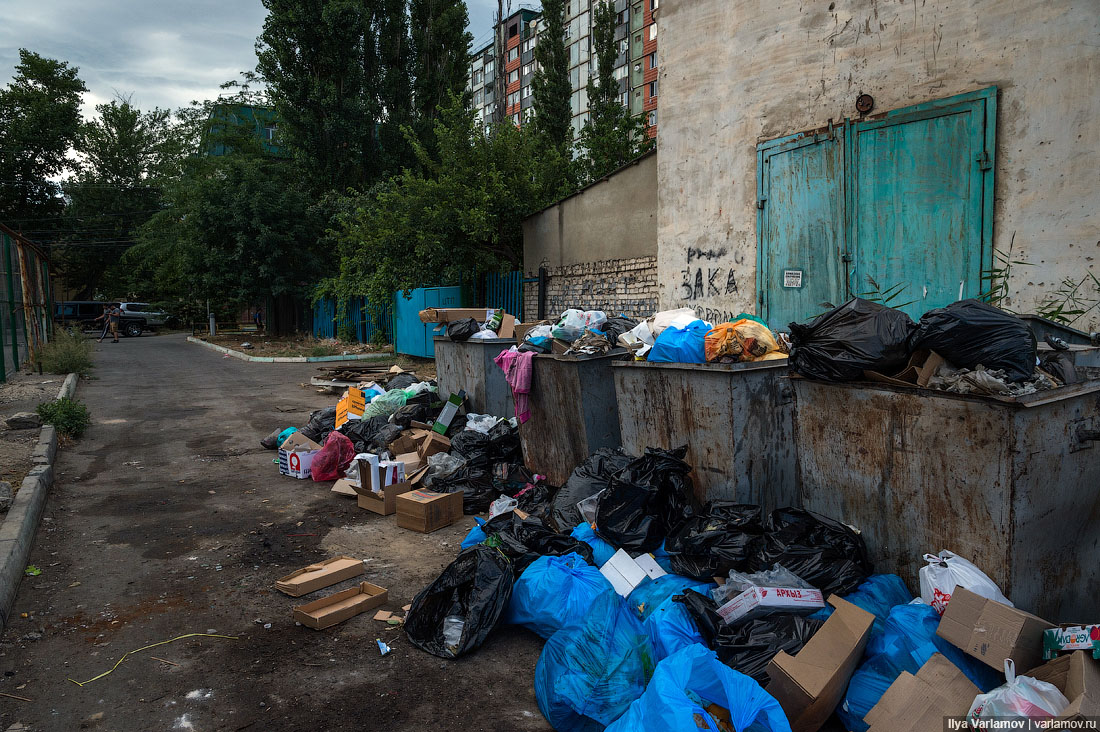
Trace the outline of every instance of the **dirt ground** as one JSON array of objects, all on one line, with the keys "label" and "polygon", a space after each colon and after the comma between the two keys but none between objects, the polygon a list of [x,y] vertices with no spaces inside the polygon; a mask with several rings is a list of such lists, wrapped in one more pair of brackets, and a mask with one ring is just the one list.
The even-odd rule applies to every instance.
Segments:
[{"label": "dirt ground", "polygon": [[40,431],[36,429],[8,430],[2,419],[18,412],[33,412],[39,403],[55,399],[64,379],[62,375],[17,373],[8,375],[7,382],[0,384],[0,481],[9,481],[17,492],[23,479],[32,466],[30,455],[36,445]]},{"label": "dirt ground", "polygon": [[[392,353],[392,346],[377,346],[355,342],[343,342],[336,339],[320,339],[304,336],[269,336],[253,333],[209,336],[201,334],[195,336],[212,343],[244,352],[250,355],[287,357],[310,356],[326,356],[380,353]],[[251,343],[253,349],[241,349],[242,343]]]},{"label": "dirt ground", "polygon": [[[181,334],[96,345],[96,378],[80,385],[77,396],[89,405],[94,423],[82,439],[60,452],[57,480],[29,559],[43,574],[23,579],[10,624],[0,636],[0,691],[33,701],[0,697],[0,730],[20,722],[28,730],[427,730],[549,730],[536,705],[532,679],[542,640],[524,629],[500,628],[476,654],[447,662],[412,647],[401,631],[363,614],[322,632],[295,625],[290,611],[299,601],[274,591],[273,581],[294,569],[337,554],[366,559],[367,573],[359,578],[389,588],[388,610],[399,611],[452,560],[473,518],[427,536],[398,529],[394,519],[359,510],[353,501],[330,493],[327,485],[281,477],[258,440],[275,428],[305,423],[309,411],[332,400],[300,385],[316,372],[316,365],[247,363],[189,344]],[[129,651],[191,633],[225,634],[234,638],[191,637],[125,656]],[[375,641],[380,638],[394,649],[383,657]],[[352,586],[355,579],[303,599]]]}]

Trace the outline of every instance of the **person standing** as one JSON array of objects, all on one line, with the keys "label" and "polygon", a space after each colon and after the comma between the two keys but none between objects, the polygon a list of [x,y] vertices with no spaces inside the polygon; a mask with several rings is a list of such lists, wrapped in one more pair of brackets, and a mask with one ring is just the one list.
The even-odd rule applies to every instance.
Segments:
[{"label": "person standing", "polygon": [[121,314],[121,309],[118,303],[110,305],[109,316],[110,330],[113,337],[112,343],[119,343],[118,331]]},{"label": "person standing", "polygon": [[103,305],[103,311],[101,315],[94,320],[93,322],[103,321],[103,328],[97,342],[102,342],[104,337],[106,336],[110,329],[110,305]]},{"label": "person standing", "polygon": [[253,320],[258,332],[264,331],[263,313],[261,308],[257,308],[253,316]]}]

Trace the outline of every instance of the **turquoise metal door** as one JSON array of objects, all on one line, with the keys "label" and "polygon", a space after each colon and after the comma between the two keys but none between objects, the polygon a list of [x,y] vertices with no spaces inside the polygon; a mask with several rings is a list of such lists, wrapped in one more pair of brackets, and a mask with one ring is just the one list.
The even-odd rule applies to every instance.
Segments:
[{"label": "turquoise metal door", "polygon": [[991,219],[995,88],[888,113],[882,119],[854,124],[849,157],[851,210],[849,238],[853,260],[848,290],[853,294],[898,293],[890,304],[917,318],[927,310],[980,294],[983,265],[991,258],[985,230]]},{"label": "turquoise metal door", "polygon": [[461,287],[450,287],[422,288],[410,291],[411,298],[406,299],[402,290],[394,294],[394,347],[396,353],[422,357],[434,357],[434,338],[438,324],[420,322],[419,311],[428,308],[455,308],[461,306]]},{"label": "turquoise metal door", "polygon": [[839,303],[845,299],[843,187],[844,137],[842,128],[835,128],[829,132],[816,135],[800,135],[764,143],[759,150],[758,229],[762,245],[758,249],[758,295],[762,316],[771,328],[785,330],[789,323],[805,320],[827,309],[826,303]]}]

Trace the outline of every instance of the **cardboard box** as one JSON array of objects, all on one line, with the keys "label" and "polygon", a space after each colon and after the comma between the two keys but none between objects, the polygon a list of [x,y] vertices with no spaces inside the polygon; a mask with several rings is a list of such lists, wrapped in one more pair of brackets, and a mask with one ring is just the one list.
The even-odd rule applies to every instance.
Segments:
[{"label": "cardboard box", "polygon": [[[380,480],[379,473],[380,460],[379,456],[369,453],[360,453],[365,456],[354,461],[357,465],[358,478],[349,477],[345,479],[346,483],[357,489],[364,489],[369,490],[370,486],[375,484]],[[356,493],[361,492],[356,489]]]},{"label": "cardboard box", "polygon": [[429,533],[452,524],[463,516],[463,492],[439,493],[423,490],[414,490],[397,495],[396,501],[397,523],[399,527],[424,533]]},{"label": "cardboard box", "polygon": [[1055,628],[1044,631],[1043,638],[1043,660],[1055,659],[1060,653],[1078,650],[1089,651],[1094,659],[1100,659],[1100,625],[1072,625],[1064,624]]},{"label": "cardboard box", "polygon": [[392,460],[387,460],[378,462],[378,470],[373,473],[371,478],[370,487],[371,492],[376,494],[380,493],[387,487],[404,482],[406,478],[405,466],[403,462]]},{"label": "cardboard box", "polygon": [[497,333],[498,337],[502,339],[510,339],[515,337],[515,331],[516,321],[515,317],[509,314],[505,313],[502,318],[501,326],[498,328]]},{"label": "cardboard box", "polygon": [[950,716],[965,716],[980,690],[952,663],[940,654],[936,653],[921,667],[916,676],[904,671],[887,690],[877,704],[865,715],[864,720],[870,727],[869,732],[920,732],[944,729],[944,718]]},{"label": "cardboard box", "polygon": [[331,492],[344,496],[354,498],[358,496],[358,492],[356,490],[356,484],[346,478],[337,480],[332,487]]},{"label": "cardboard box", "polygon": [[1031,670],[1027,676],[1053,684],[1063,693],[1070,702],[1069,706],[1057,719],[1062,720],[1082,721],[1088,718],[1100,718],[1100,663],[1091,657],[1084,651],[1075,651]]},{"label": "cardboard box", "polygon": [[750,587],[723,604],[717,611],[727,625],[740,620],[758,617],[777,612],[804,614],[810,614],[824,607],[825,603],[821,591],[814,589],[762,587]]},{"label": "cardboard box", "polygon": [[280,474],[289,476],[299,479],[311,479],[311,466],[313,458],[318,454],[319,450],[300,451],[298,450],[292,451],[280,448],[278,452],[278,462]]},{"label": "cardboard box", "polygon": [[491,309],[483,308],[428,308],[419,312],[419,317],[422,323],[439,323],[443,324],[472,317],[480,323],[487,322],[492,315],[487,315]]},{"label": "cardboard box", "polygon": [[646,553],[634,558],[635,563],[644,571],[649,578],[655,580],[667,574],[657,563],[653,555]]},{"label": "cardboard box", "polygon": [[358,496],[357,500],[359,508],[386,516],[396,513],[396,500],[398,496],[415,489],[426,471],[426,467],[402,482],[386,487],[379,493],[375,493],[369,489],[357,488]]},{"label": "cardboard box", "polygon": [[365,569],[363,561],[348,556],[340,556],[307,566],[277,580],[275,584],[276,589],[292,597],[298,597],[338,583],[364,573]]},{"label": "cardboard box", "polygon": [[572,345],[568,342],[556,338],[551,340],[551,351],[553,354],[560,355],[564,354]]},{"label": "cardboard box", "polygon": [[922,350],[912,354],[905,368],[893,375],[886,375],[872,371],[864,371],[864,377],[871,381],[909,387],[915,386],[926,387],[929,381],[936,371],[945,361],[938,353]]},{"label": "cardboard box", "polygon": [[323,448],[321,445],[303,435],[300,431],[296,431],[288,436],[279,447],[284,450],[305,452],[312,451],[318,451]]},{"label": "cardboard box", "polygon": [[417,452],[420,458],[425,461],[433,455],[446,452],[449,453],[451,449],[451,443],[449,439],[441,434],[434,432],[430,432],[418,445]]},{"label": "cardboard box", "polygon": [[1043,632],[1056,626],[1036,616],[980,596],[960,586],[956,589],[947,605],[936,633],[965,652],[997,670],[1003,670],[1005,658],[1011,658],[1015,663],[1017,674],[1023,674],[1042,663]]},{"label": "cardboard box", "polygon": [[618,594],[625,598],[642,582],[648,578],[645,570],[624,550],[620,549],[600,568],[600,572],[610,582]]},{"label": "cardboard box", "polygon": [[793,732],[816,732],[831,715],[845,693],[851,676],[862,657],[874,619],[873,615],[834,595],[828,601],[836,610],[795,657],[780,651],[769,664],[767,670],[770,680],[766,689],[781,705],[790,721]]},{"label": "cardboard box", "polygon": [[307,604],[293,608],[293,619],[303,625],[316,629],[324,629],[386,603],[388,599],[388,590],[364,581],[356,587],[332,595]]},{"label": "cardboard box", "polygon": [[410,475],[418,471],[426,463],[420,457],[416,451],[395,455],[395,461],[402,463],[404,466],[404,471],[405,475]]}]

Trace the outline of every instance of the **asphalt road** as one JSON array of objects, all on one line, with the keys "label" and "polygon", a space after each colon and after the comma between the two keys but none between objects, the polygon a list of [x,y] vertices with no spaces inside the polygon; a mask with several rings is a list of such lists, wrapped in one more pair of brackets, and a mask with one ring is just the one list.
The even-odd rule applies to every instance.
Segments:
[{"label": "asphalt road", "polygon": [[[276,428],[304,424],[309,412],[333,400],[304,385],[316,370],[313,365],[246,363],[188,343],[176,334],[98,344],[94,379],[81,383],[76,396],[88,404],[95,422],[83,438],[63,447],[56,467],[58,474],[30,559],[43,573],[23,580],[10,626],[0,636],[0,692],[33,700],[0,697],[0,730],[105,730],[547,730],[533,693],[533,676],[542,641],[524,629],[502,628],[472,656],[447,663],[410,646],[402,631],[364,614],[322,632],[294,625],[290,609],[299,602],[272,589],[276,578],[325,557],[346,553],[367,560],[366,580],[390,589],[389,609],[398,612],[452,560],[472,519],[427,536],[400,530],[392,519],[357,509],[354,501],[330,493],[327,485],[281,477],[258,440]],[[129,655],[108,675],[78,686],[111,669],[129,651],[191,633],[213,633],[237,638],[191,637]],[[394,650],[383,658],[374,639],[383,638]],[[307,600],[356,583],[352,580]]]}]

